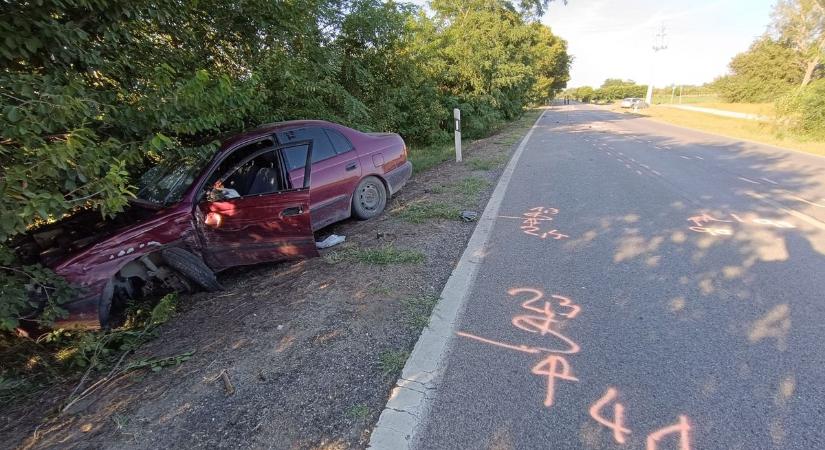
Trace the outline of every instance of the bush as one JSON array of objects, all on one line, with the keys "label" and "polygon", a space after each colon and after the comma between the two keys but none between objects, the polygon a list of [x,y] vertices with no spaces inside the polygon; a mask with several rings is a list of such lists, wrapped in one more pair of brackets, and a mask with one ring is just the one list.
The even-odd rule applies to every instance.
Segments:
[{"label": "bush", "polygon": [[776,104],[777,118],[781,129],[803,136],[815,139],[825,139],[825,79],[819,79],[802,88],[794,90],[781,98]]}]

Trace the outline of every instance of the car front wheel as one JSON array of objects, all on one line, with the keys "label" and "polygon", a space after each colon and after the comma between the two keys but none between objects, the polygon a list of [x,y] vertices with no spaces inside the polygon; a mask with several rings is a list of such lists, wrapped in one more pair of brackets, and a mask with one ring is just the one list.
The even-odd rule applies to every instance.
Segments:
[{"label": "car front wheel", "polygon": [[356,188],[353,197],[352,209],[354,214],[358,219],[365,220],[378,216],[384,209],[386,205],[388,196],[387,191],[382,181],[377,178],[372,176],[367,176],[361,181]]}]

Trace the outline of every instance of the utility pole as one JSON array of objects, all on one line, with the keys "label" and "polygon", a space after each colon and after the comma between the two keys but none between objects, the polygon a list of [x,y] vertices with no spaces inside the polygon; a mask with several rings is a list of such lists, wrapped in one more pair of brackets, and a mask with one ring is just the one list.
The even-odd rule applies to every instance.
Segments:
[{"label": "utility pole", "polygon": [[667,45],[665,43],[665,39],[666,33],[664,24],[662,24],[659,31],[655,36],[658,42],[654,41],[655,42],[652,48],[654,52],[653,59],[651,66],[651,76],[647,91],[646,102],[648,105],[652,106],[653,102],[653,96],[655,65],[655,58],[659,51],[667,49]]}]

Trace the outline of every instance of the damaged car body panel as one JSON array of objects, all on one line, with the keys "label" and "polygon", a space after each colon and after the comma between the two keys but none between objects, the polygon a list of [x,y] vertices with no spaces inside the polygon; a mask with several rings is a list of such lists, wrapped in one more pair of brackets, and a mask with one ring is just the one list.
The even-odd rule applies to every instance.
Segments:
[{"label": "damaged car body panel", "polygon": [[214,273],[235,266],[318,256],[313,231],[351,216],[356,185],[367,176],[381,180],[389,196],[397,192],[410,177],[412,170],[403,140],[393,133],[363,133],[340,125],[322,121],[294,121],[265,125],[226,140],[209,160],[179,162],[174,166],[157,166],[147,171],[141,179],[138,195],[127,210],[113,218],[103,219],[93,211],[83,211],[63,221],[42,227],[14,243],[18,254],[27,263],[42,262],[79,289],[76,298],[62,305],[70,314],[57,323],[63,327],[91,327],[108,326],[122,300],[154,292],[191,291],[195,284],[206,285],[164,259],[165,249],[176,248],[188,255],[193,271],[208,272],[214,282]]}]

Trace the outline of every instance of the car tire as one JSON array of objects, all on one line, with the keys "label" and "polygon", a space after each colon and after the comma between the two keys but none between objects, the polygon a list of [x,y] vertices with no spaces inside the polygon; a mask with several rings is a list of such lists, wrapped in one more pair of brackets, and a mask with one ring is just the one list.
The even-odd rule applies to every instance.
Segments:
[{"label": "car tire", "polygon": [[357,186],[353,195],[352,204],[352,208],[354,216],[361,220],[365,220],[373,218],[379,215],[384,209],[387,203],[388,193],[382,181],[376,177],[372,176],[368,176],[361,180]]},{"label": "car tire", "polygon": [[203,261],[201,258],[179,247],[171,247],[162,250],[161,255],[168,265],[202,288],[206,291],[211,292],[222,290],[223,286],[218,282],[214,273]]}]

